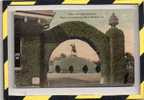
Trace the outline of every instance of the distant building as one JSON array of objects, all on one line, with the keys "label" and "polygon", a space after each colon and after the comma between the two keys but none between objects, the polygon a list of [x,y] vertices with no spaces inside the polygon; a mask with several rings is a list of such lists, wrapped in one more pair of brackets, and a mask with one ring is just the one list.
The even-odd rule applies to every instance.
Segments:
[{"label": "distant building", "polygon": [[[75,55],[69,55],[71,56],[63,57],[65,58],[60,57],[54,60],[53,63],[50,63],[49,68],[49,73],[53,73],[55,72],[56,74],[56,67],[59,67],[60,69],[60,73],[85,73],[83,72],[88,73],[94,73],[98,72],[96,70],[97,64],[94,62],[88,60],[84,58],[79,57]],[[71,72],[70,69],[74,70]],[[84,71],[86,68],[86,72]]]}]

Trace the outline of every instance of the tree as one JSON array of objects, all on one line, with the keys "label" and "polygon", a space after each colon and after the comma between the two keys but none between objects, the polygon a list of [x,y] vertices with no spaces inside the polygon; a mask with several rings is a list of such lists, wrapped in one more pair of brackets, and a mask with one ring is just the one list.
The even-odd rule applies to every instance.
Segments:
[{"label": "tree", "polygon": [[84,65],[82,69],[84,73],[87,73],[88,72],[88,68],[87,65]]},{"label": "tree", "polygon": [[125,57],[127,61],[127,64],[134,66],[134,57],[129,53],[125,53]]},{"label": "tree", "polygon": [[56,65],[55,69],[57,73],[60,73],[61,70],[59,65]]},{"label": "tree", "polygon": [[98,74],[101,70],[101,65],[102,64],[98,63],[97,62],[95,70]]},{"label": "tree", "polygon": [[128,53],[125,53],[126,64],[127,74],[126,72],[124,83],[133,83],[134,81],[134,56],[133,58],[132,54]]},{"label": "tree", "polygon": [[69,69],[70,73],[73,73],[74,69],[73,66],[70,66]]}]

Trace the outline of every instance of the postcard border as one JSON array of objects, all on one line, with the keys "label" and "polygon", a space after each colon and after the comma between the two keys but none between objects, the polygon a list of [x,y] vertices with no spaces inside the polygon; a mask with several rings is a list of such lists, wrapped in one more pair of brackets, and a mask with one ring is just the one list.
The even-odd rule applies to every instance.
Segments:
[{"label": "postcard border", "polygon": [[[3,5],[8,5],[4,7],[3,8],[3,37],[4,47],[4,51],[6,50],[7,52],[7,36],[8,36],[6,32],[6,25],[4,23],[6,20],[5,15],[7,14],[5,13],[6,11],[7,6],[11,3],[12,4],[12,3],[8,1],[8,2]],[[143,99],[144,97],[144,93],[143,92],[144,88],[143,90],[144,86],[144,83],[142,79],[141,82],[141,94],[139,95],[134,95],[128,96],[128,99],[138,99],[136,98]],[[34,1],[30,2],[14,2],[13,4],[16,5],[26,5],[24,6],[29,5],[33,5],[39,3],[37,1]],[[83,98],[84,97],[85,99],[90,97],[91,99],[92,97],[97,98],[95,96],[74,96],[74,98],[78,99],[79,98]],[[5,57],[6,55],[8,54],[4,52],[4,58],[5,63],[4,64],[4,68],[6,69],[8,62],[7,61],[7,57]],[[143,25],[140,25],[140,27],[140,40],[143,35],[141,35],[142,34],[144,29]],[[143,2],[139,3],[139,7],[143,6],[142,3]],[[144,51],[141,51],[141,56],[143,56],[143,53]],[[114,3],[114,2],[110,0],[107,0],[112,2],[109,4]],[[126,2],[129,4],[133,4],[134,3]],[[7,93],[7,89],[9,88],[5,88],[6,93]],[[24,97],[20,100],[23,100],[23,98],[27,98],[27,97],[28,96]],[[102,98],[102,96],[97,96],[100,98],[98,99]],[[74,4],[72,2],[68,4]],[[46,5],[50,4],[51,3],[47,3]],[[136,4],[139,2],[135,2]],[[98,3],[94,3],[92,4],[96,4]],[[53,3],[56,4],[58,3]],[[140,49],[142,48],[141,46]],[[143,58],[142,61],[144,60]],[[77,2],[76,4],[78,4]],[[102,4],[104,4],[103,2]],[[124,4],[126,4],[125,2]],[[25,99],[27,100],[29,99]],[[121,98],[120,100],[122,100]],[[8,94],[7,95],[8,97]],[[127,96],[126,97],[127,99]]]}]

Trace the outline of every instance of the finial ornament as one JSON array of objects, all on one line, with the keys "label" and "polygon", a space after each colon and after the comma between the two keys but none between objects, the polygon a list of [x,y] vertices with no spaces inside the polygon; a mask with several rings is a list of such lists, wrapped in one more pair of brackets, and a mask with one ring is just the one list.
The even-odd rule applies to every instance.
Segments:
[{"label": "finial ornament", "polygon": [[114,27],[119,24],[119,20],[115,14],[116,13],[112,13],[112,14],[109,20],[109,26],[110,24],[113,28]]}]

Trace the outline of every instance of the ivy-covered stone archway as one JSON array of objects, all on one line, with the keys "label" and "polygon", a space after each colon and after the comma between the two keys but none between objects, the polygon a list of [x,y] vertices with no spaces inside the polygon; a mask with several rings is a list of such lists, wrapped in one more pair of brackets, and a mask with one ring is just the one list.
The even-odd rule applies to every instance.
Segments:
[{"label": "ivy-covered stone archway", "polygon": [[46,74],[48,70],[48,64],[47,62],[50,57],[51,54],[54,49],[62,42],[69,39],[79,39],[84,41],[88,43],[99,55],[101,62],[102,79],[104,83],[109,83],[110,79],[110,51],[109,40],[107,36],[103,33],[99,31],[99,30],[92,26],[87,24],[88,23],[77,21],[72,21],[70,22],[66,22],[56,26],[49,30],[48,30],[41,34],[41,52],[43,56],[41,58],[43,62],[41,63],[43,67],[40,72],[41,78],[41,82],[43,82],[46,78]]}]

